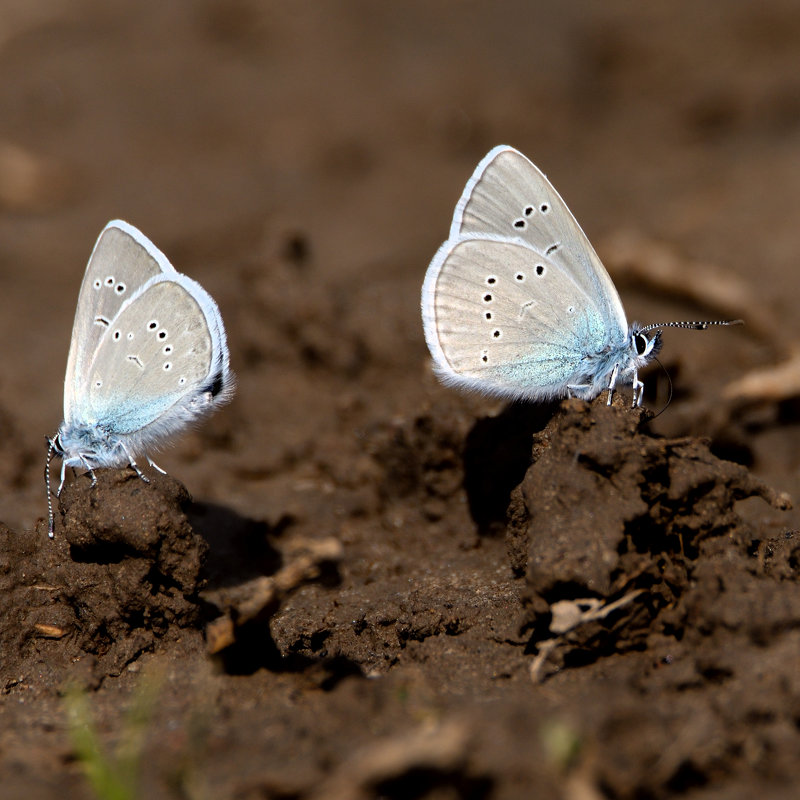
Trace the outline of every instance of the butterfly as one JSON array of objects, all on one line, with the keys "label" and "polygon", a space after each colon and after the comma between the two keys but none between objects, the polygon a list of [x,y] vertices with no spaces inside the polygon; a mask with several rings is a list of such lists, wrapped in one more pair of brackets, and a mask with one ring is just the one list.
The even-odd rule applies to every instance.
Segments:
[{"label": "butterfly", "polygon": [[149,464],[163,473],[146,455],[183,429],[197,422],[230,399],[235,388],[224,326],[217,304],[197,282],[176,271],[161,251],[133,225],[114,219],[101,232],[87,265],[78,300],[70,345],[64,387],[64,420],[49,444],[45,473],[48,501],[50,538],[55,534],[50,484],[50,463],[53,456],[62,458],[60,495],[67,467],[84,467],[96,485],[95,469],[130,466],[147,482],[135,459],[144,454]]},{"label": "butterfly", "polygon": [[425,338],[439,378],[446,384],[504,397],[540,401],[569,396],[591,400],[607,388],[609,406],[617,383],[632,383],[634,407],[642,403],[643,385],[637,373],[658,355],[663,327],[705,329],[713,325],[740,325],[741,320],[678,322],[629,325],[618,293],[611,278],[569,209],[543,173],[520,152],[509,146],[497,146],[484,157],[469,180],[456,207],[448,240],[441,246],[428,267],[422,289],[421,307]]}]

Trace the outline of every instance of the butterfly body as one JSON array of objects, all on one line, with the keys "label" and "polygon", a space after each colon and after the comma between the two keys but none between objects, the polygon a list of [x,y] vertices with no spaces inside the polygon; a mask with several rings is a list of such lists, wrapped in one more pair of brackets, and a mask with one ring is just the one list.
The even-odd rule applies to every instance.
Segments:
[{"label": "butterfly body", "polygon": [[141,474],[134,459],[162,446],[170,437],[205,417],[231,397],[234,387],[224,327],[216,304],[199,284],[175,270],[163,254],[137,228],[115,219],[101,232],[87,266],[78,301],[65,379],[64,420],[50,444],[50,454],[62,457],[62,486],[66,467],[83,467],[91,472],[97,468],[133,466]]},{"label": "butterfly body", "polygon": [[122,426],[115,420],[109,418],[72,420],[63,422],[54,438],[55,455],[61,456],[64,467],[105,468],[121,468],[130,464],[132,456],[145,454],[159,448],[169,437],[198,422],[227,400],[219,395],[222,384],[217,382],[201,390],[191,399],[181,401],[165,413],[159,408],[144,408],[140,418],[153,420],[139,429],[125,430],[130,424]]},{"label": "butterfly body", "polygon": [[[633,384],[633,404],[641,403],[643,386],[637,372],[656,357],[661,345],[661,326],[628,325],[622,304],[611,278],[569,209],[541,171],[516,149],[503,145],[492,149],[477,167],[457,204],[449,236],[431,261],[423,284],[421,306],[425,336],[438,377],[445,383],[488,394],[539,401],[572,395],[590,400],[605,389],[612,391],[618,382]],[[663,326],[701,328],[730,322],[667,323]]]}]

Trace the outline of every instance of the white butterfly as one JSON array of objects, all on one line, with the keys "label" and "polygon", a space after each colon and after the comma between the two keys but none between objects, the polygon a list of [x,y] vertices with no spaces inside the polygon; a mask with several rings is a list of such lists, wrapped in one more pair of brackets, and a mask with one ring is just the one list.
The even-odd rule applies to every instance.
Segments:
[{"label": "white butterfly", "polygon": [[541,171],[520,152],[506,145],[491,149],[470,178],[457,205],[447,241],[439,249],[428,268],[422,289],[422,315],[426,341],[433,357],[435,371],[444,383],[489,394],[540,401],[570,395],[591,399],[607,388],[609,405],[616,382],[631,382],[634,406],[642,403],[643,386],[637,372],[656,356],[661,346],[661,329],[665,327],[704,329],[712,325],[738,324],[741,320],[660,323],[644,326],[628,325],[622,303],[610,277],[570,210]]},{"label": "white butterfly", "polygon": [[101,232],[88,263],[79,296],[71,339],[64,389],[64,421],[49,444],[46,471],[50,537],[54,534],[54,519],[49,484],[49,464],[54,455],[62,458],[60,493],[68,466],[86,468],[96,484],[94,468],[131,466],[146,481],[134,458],[141,454],[157,469],[147,454],[184,428],[198,421],[231,398],[235,388],[224,327],[217,305],[201,285],[175,270],[161,251],[136,228],[120,220],[113,220]]}]

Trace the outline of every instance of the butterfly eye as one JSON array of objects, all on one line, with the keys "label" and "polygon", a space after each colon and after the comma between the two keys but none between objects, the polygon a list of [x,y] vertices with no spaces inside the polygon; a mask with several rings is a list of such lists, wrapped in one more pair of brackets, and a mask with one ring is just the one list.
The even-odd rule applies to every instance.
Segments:
[{"label": "butterfly eye", "polygon": [[650,340],[643,334],[635,334],[634,338],[634,342],[636,350],[637,355],[641,356],[647,353],[650,345]]}]

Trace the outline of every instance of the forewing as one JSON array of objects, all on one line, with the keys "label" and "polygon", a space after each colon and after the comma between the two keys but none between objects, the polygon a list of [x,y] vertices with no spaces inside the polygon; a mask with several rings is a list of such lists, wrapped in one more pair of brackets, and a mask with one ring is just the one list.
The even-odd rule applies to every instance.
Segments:
[{"label": "forewing", "polygon": [[569,209],[543,173],[519,151],[507,146],[500,146],[493,149],[482,161],[467,184],[455,212],[450,234],[450,241],[466,236],[491,235],[503,237],[518,237],[569,274],[587,295],[596,298],[596,302],[622,331],[627,331],[627,321],[618,293],[605,268]]},{"label": "forewing", "polygon": [[134,434],[159,419],[175,404],[200,392],[214,390],[207,384],[212,373],[212,366],[218,359],[208,322],[199,302],[187,288],[173,279],[158,278],[113,318],[102,338],[88,372],[87,407],[93,421],[115,435]]},{"label": "forewing", "polygon": [[108,224],[100,234],[88,263],[80,291],[73,328],[65,379],[64,400],[64,418],[68,421],[85,415],[83,406],[88,388],[88,370],[100,343],[123,306],[150,280],[160,274],[176,274],[165,256],[136,228],[120,220],[114,220]]},{"label": "forewing", "polygon": [[505,396],[544,399],[564,394],[567,386],[585,372],[585,356],[603,351],[616,334],[605,323],[602,310],[564,267],[534,250],[524,241],[494,237],[468,237],[454,243],[446,242],[432,261],[423,286],[422,309],[426,339],[440,377],[448,383]]}]

